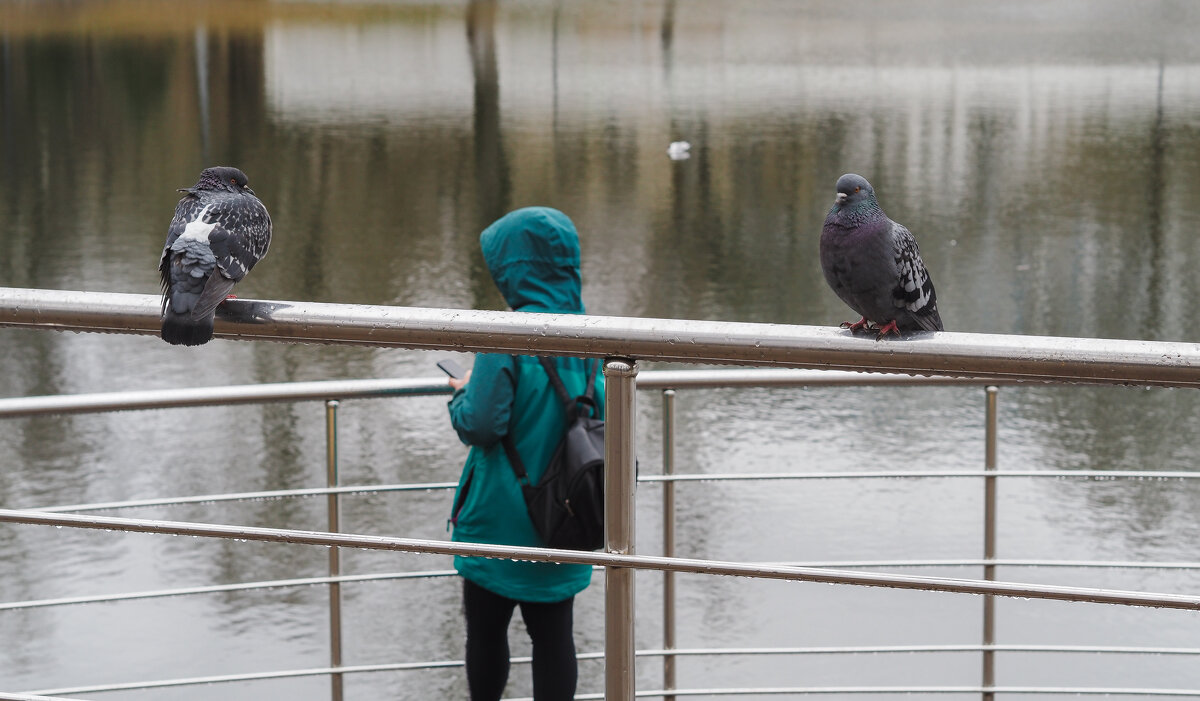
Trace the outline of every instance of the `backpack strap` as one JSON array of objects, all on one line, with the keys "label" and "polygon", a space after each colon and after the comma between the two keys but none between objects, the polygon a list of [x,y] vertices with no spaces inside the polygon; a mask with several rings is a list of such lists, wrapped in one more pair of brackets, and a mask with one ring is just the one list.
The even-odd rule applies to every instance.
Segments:
[{"label": "backpack strap", "polygon": [[[594,410],[595,379],[598,371],[599,363],[589,360],[585,362],[585,367],[590,366],[585,393],[576,398],[571,397],[555,368],[553,358],[538,355],[539,361],[545,370],[551,383],[563,404],[567,414],[568,424],[578,415],[578,405],[583,402]],[[501,442],[514,472],[522,485],[530,484],[528,474],[523,462],[509,434],[502,436]]]},{"label": "backpack strap", "polygon": [[[509,460],[512,469],[521,485],[528,486],[530,482],[525,466],[517,450],[510,434],[506,433],[501,439],[501,443]],[[515,362],[517,356],[512,356]]]},{"label": "backpack strap", "polygon": [[591,408],[594,415],[595,404],[594,400],[595,388],[595,379],[598,373],[599,363],[590,359],[585,361],[585,369],[589,367],[584,393],[578,397],[572,398],[557,372],[552,358],[544,356],[538,356],[538,360],[543,367],[564,406],[569,423],[579,414],[579,404],[584,404]]},{"label": "backpack strap", "polygon": [[590,360],[585,360],[585,368],[589,363],[591,367],[590,373],[589,371],[584,395],[583,396],[592,401],[594,406],[595,385],[595,381],[601,362],[595,358]]},{"label": "backpack strap", "polygon": [[501,440],[504,449],[509,459],[510,464],[520,484],[528,486],[530,483],[526,469],[520,456],[510,435],[505,434]]},{"label": "backpack strap", "polygon": [[565,386],[557,372],[552,358],[544,356],[538,356],[537,358],[549,377],[551,384],[554,388],[564,406],[568,406],[573,401]]}]

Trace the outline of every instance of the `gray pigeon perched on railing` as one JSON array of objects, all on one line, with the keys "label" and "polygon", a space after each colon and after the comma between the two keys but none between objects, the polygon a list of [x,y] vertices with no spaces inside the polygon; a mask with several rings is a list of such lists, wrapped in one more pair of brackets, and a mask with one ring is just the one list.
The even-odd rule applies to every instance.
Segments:
[{"label": "gray pigeon perched on railing", "polygon": [[247,176],[239,169],[231,167],[213,167],[203,170],[195,186],[178,190],[187,194],[179,201],[170,225],[159,268],[163,291],[161,338],[172,344],[192,346],[203,344],[212,339],[215,311],[234,287],[267,252],[271,240],[272,224],[268,211],[248,186]]},{"label": "gray pigeon perched on railing", "polygon": [[867,180],[857,174],[845,174],[837,180],[835,202],[825,219],[820,238],[820,260],[827,282],[840,299],[863,317],[858,322],[841,324],[853,332],[863,329],[876,332],[879,340],[890,333],[901,335],[916,331],[940,331],[944,328],[937,307],[935,290],[928,271],[919,253],[916,240],[908,229],[888,218],[879,205],[872,187]]}]

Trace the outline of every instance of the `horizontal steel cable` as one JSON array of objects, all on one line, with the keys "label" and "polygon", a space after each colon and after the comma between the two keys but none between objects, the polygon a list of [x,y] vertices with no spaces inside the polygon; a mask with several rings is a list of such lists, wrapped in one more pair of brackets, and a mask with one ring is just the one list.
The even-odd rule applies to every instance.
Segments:
[{"label": "horizontal steel cable", "polygon": [[767,566],[746,563],[509,546],[281,529],[121,518],[0,509],[0,522],[6,522],[149,533],[185,535],[230,539],[463,556],[477,556],[547,562],[556,562],[642,569],[906,589],[1115,604],[1194,610],[1200,610],[1200,596],[1125,591],[951,578],[928,577],[807,567]]}]

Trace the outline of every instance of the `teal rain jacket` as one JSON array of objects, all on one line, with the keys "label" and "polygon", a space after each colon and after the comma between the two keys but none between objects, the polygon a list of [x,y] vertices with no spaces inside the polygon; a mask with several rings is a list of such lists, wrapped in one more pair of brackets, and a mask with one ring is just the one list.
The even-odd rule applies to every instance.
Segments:
[{"label": "teal rain jacket", "polygon": [[[497,354],[477,354],[469,383],[449,401],[450,421],[462,441],[471,446],[456,492],[450,520],[454,541],[545,547],[529,519],[520,487],[500,439],[511,434],[532,482],[537,483],[566,428],[565,412],[545,372],[535,357]],[[496,284],[513,310],[525,312],[582,313],[579,238],[570,218],[555,209],[536,207],[513,211],[489,226],[480,236],[482,254]],[[558,602],[573,596],[590,584],[591,566],[524,562],[474,557],[456,557],[454,563],[459,574],[488,590],[520,602]],[[571,395],[582,394],[586,381],[585,360],[577,358],[555,358],[556,368]],[[603,378],[597,373],[596,394],[599,407],[603,407]]]}]

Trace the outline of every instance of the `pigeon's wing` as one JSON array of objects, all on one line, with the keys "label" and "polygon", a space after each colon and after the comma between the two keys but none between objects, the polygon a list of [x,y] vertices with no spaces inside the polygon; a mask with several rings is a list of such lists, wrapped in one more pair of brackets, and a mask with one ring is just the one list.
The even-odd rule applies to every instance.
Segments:
[{"label": "pigeon's wing", "polygon": [[209,240],[219,268],[222,274],[236,282],[240,281],[258,261],[266,255],[271,240],[272,226],[270,217],[264,205],[255,197],[248,195],[222,201],[210,210],[210,219],[218,225],[210,235]]},{"label": "pigeon's wing", "polygon": [[159,264],[160,277],[163,293],[164,308],[170,291],[170,262],[172,245],[185,230],[188,222],[192,221],[201,207],[199,199],[193,195],[188,194],[179,201],[169,227],[167,237]]},{"label": "pigeon's wing", "polygon": [[920,255],[915,238],[907,228],[900,224],[892,222],[893,253],[898,275],[896,284],[892,292],[894,307],[906,309],[915,321],[924,329],[933,331],[942,330],[942,323],[937,309],[935,289],[928,271]]},{"label": "pigeon's wing", "polygon": [[207,282],[193,313],[198,318],[211,313],[225,299],[236,283],[243,279],[256,263],[266,255],[271,239],[272,224],[267,210],[257,198],[250,196],[223,201],[210,207],[207,219],[215,224],[208,237],[208,243],[216,260],[217,270]]},{"label": "pigeon's wing", "polygon": [[220,305],[227,297],[235,285],[235,281],[228,278],[223,275],[215,273],[209,276],[201,293],[191,313],[192,319],[203,319],[211,317],[215,312],[216,307]]}]

